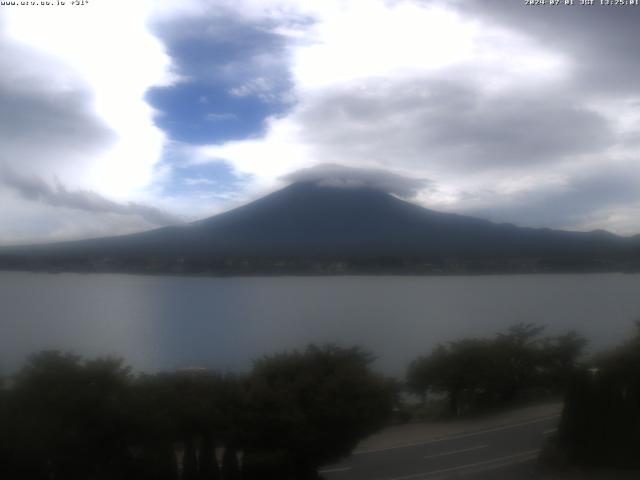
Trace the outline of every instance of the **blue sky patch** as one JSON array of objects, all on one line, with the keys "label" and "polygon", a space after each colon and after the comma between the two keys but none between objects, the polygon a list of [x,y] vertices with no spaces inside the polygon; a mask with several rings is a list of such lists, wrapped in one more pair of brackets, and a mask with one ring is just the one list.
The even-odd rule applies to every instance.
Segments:
[{"label": "blue sky patch", "polygon": [[176,67],[176,73],[184,79],[174,86],[153,88],[147,92],[146,99],[159,113],[155,120],[157,126],[166,132],[170,139],[190,144],[213,144],[261,135],[264,131],[264,122],[267,117],[284,113],[290,106],[284,98],[291,87],[285,38],[272,31],[272,25],[248,23],[238,18],[225,16],[211,19],[189,19],[155,26],[154,31],[163,42]]},{"label": "blue sky patch", "polygon": [[163,156],[160,168],[168,166],[170,170],[169,174],[159,186],[163,194],[171,196],[180,196],[198,194],[208,194],[212,196],[238,192],[242,190],[247,182],[251,180],[250,175],[238,175],[230,164],[222,159],[208,163],[198,164],[189,164],[177,148],[168,148]]},{"label": "blue sky patch", "polygon": [[214,144],[256,136],[263,133],[265,124],[264,120],[269,116],[281,113],[286,109],[282,103],[269,103],[254,96],[237,96],[230,94],[225,86],[213,85],[193,82],[176,85],[170,88],[158,88],[150,90],[147,95],[148,102],[161,112],[155,119],[156,125],[167,133],[172,140],[190,144]]}]

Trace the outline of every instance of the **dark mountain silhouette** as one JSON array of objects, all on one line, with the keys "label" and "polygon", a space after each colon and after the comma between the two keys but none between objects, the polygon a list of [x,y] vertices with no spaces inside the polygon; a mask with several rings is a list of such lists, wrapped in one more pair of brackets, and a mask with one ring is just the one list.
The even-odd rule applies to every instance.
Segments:
[{"label": "dark mountain silhouette", "polygon": [[305,262],[363,262],[373,268],[379,263],[408,266],[417,262],[442,265],[443,260],[483,261],[487,265],[520,259],[581,265],[628,264],[638,257],[640,241],[637,237],[620,237],[604,231],[574,232],[546,229],[523,228],[460,215],[441,213],[420,207],[374,189],[362,187],[347,188],[319,186],[313,183],[296,183],[249,204],[222,214],[182,226],[167,227],[132,235],[6,249],[0,250],[0,264],[6,267],[26,265],[36,268],[41,264],[54,264],[63,269],[71,263],[107,262],[147,269],[150,262],[175,268],[178,263],[190,265],[189,269],[213,269],[244,258],[243,269],[259,264],[261,270],[285,260],[299,266]]}]

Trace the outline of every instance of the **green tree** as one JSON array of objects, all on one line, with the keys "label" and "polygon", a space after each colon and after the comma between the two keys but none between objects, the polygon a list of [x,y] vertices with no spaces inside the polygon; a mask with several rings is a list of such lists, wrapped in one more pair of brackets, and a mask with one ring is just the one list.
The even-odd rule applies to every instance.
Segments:
[{"label": "green tree", "polygon": [[585,368],[574,371],[572,384],[567,394],[563,413],[560,424],[558,440],[560,446],[567,456],[570,462],[589,465],[619,467],[640,467],[640,376],[640,323],[638,323],[636,334],[632,339],[621,346],[598,356]]},{"label": "green tree", "polygon": [[0,478],[8,477],[13,474],[13,458],[11,448],[12,437],[10,416],[9,413],[9,400],[10,396],[5,383],[4,377],[0,376]]},{"label": "green tree", "polygon": [[319,347],[311,345],[305,351],[286,353],[265,357],[255,363],[249,379],[249,406],[246,420],[247,472],[255,478],[305,479],[316,478],[318,466],[336,461],[348,454],[363,437],[374,432],[382,426],[390,413],[393,396],[385,379],[373,373],[369,367],[373,359],[371,355],[357,348],[342,348],[334,346]]},{"label": "green tree", "polygon": [[[45,351],[29,358],[9,389],[0,388],[0,463],[2,477],[30,480],[128,480],[231,480],[235,478],[267,480],[271,478],[280,480],[314,478],[318,466],[336,460],[350,452],[359,439],[383,425],[392,406],[393,392],[390,382],[370,371],[372,356],[356,348],[320,347],[311,346],[304,351],[270,356],[257,361],[249,377],[223,376],[211,371],[195,369],[134,377],[121,360],[109,358],[86,361],[73,354]],[[226,448],[222,465],[216,463],[214,453],[217,446]]]},{"label": "green tree", "polygon": [[488,387],[499,400],[506,401],[512,400],[526,387],[535,386],[542,360],[541,353],[541,347],[543,340],[540,336],[546,327],[530,323],[519,323],[509,328],[506,333],[499,334],[491,344],[491,354],[493,358],[492,378]]},{"label": "green tree", "polygon": [[12,432],[18,464],[27,470],[17,473],[20,478],[63,478],[67,479],[126,478],[129,470],[129,454],[126,441],[129,423],[127,412],[128,387],[131,379],[129,370],[120,360],[107,358],[82,363],[78,356],[56,352],[43,352],[30,358],[15,379],[9,411],[15,426]]},{"label": "green tree", "polygon": [[215,463],[214,450],[216,446],[226,445],[234,441],[242,427],[240,416],[244,409],[243,391],[239,380],[231,376],[223,376],[209,370],[186,370],[177,372],[141,376],[136,383],[139,400],[137,418],[144,420],[138,430],[141,435],[138,443],[142,445],[148,459],[146,467],[152,475],[160,458],[174,458],[173,450],[180,449],[184,451],[182,468],[183,478],[188,479],[204,478],[214,480],[219,473],[219,466]]},{"label": "green tree", "polygon": [[549,337],[544,339],[542,347],[541,378],[543,385],[552,391],[557,392],[564,392],[570,382],[572,375],[579,366],[579,362],[583,355],[583,351],[587,344],[587,340],[581,335],[574,331],[571,331],[567,333],[556,337]]},{"label": "green tree", "polygon": [[408,375],[413,389],[419,392],[431,391],[445,393],[449,401],[449,411],[451,415],[458,415],[467,405],[468,397],[472,397],[485,390],[491,367],[490,347],[487,341],[483,339],[465,339],[442,345],[438,345],[429,356],[422,357],[411,364]]},{"label": "green tree", "polygon": [[568,373],[575,365],[585,343],[584,339],[573,332],[557,337],[542,338],[544,327],[533,324],[520,324],[514,326],[492,338],[469,338],[438,345],[429,355],[417,358],[409,366],[407,372],[407,385],[409,390],[423,397],[430,391],[444,393],[449,401],[449,411],[451,415],[457,415],[466,410],[513,401],[525,390],[545,386],[560,388],[565,385]]}]

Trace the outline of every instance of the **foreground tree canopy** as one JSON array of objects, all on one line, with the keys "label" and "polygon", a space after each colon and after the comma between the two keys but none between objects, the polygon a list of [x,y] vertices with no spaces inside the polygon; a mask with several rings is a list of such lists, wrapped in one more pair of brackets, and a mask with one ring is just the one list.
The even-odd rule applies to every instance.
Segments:
[{"label": "foreground tree canopy", "polygon": [[637,322],[635,336],[623,345],[598,356],[573,376],[566,399],[557,441],[565,461],[576,464],[617,467],[640,467],[640,322]]},{"label": "foreground tree canopy", "polygon": [[[386,424],[396,400],[397,384],[371,371],[372,356],[359,348],[311,345],[304,350],[266,356],[255,361],[252,370],[243,376],[224,375],[204,369],[189,369],[170,373],[134,374],[121,360],[110,358],[85,360],[73,354],[46,351],[32,356],[15,376],[0,381],[0,478],[35,480],[157,480],[272,480],[301,480],[318,478],[318,468],[348,455],[360,440]],[[437,346],[431,353],[412,362],[407,372],[407,385],[412,392],[425,396],[433,392],[448,400],[451,415],[489,406],[503,405],[534,392],[567,393],[556,447],[570,462],[608,466],[639,466],[640,442],[640,323],[636,337],[619,348],[578,364],[586,341],[573,331],[559,336],[545,336],[543,327],[521,323],[491,338],[467,338]]]},{"label": "foreground tree canopy", "polygon": [[549,391],[562,391],[586,343],[585,339],[574,332],[554,337],[542,337],[544,327],[532,324],[518,324],[492,338],[467,338],[439,345],[428,355],[416,359],[408,368],[407,383],[410,390],[424,397],[430,392],[445,394],[449,401],[449,414],[456,415],[479,407],[497,405],[514,400],[527,391],[542,389]]},{"label": "foreground tree canopy", "polygon": [[276,355],[259,359],[250,373],[243,377],[223,376],[214,372],[196,369],[163,374],[134,376],[121,360],[107,359],[84,361],[78,356],[56,352],[45,352],[31,357],[20,372],[0,390],[0,478],[81,480],[100,479],[236,479],[242,473],[242,479],[296,479],[315,478],[318,465],[346,456],[358,441],[383,425],[391,409],[393,394],[387,381],[370,370],[371,356],[358,349],[310,346],[304,351]]}]

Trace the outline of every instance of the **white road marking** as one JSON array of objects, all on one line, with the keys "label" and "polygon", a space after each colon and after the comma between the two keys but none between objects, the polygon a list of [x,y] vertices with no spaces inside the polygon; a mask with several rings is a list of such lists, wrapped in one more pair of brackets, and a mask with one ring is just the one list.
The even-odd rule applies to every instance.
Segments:
[{"label": "white road marking", "polygon": [[485,466],[492,464],[498,464],[498,466],[505,466],[518,463],[532,459],[539,453],[539,450],[530,450],[511,455],[464,465],[437,470],[396,477],[387,480],[405,480],[422,478],[456,471],[468,469],[476,467]]},{"label": "white road marking", "polygon": [[449,436],[412,443],[399,445],[383,448],[355,451],[351,455],[358,455],[374,453],[411,447],[436,443],[440,442],[460,439],[500,431],[516,428],[546,421],[551,419],[560,417],[560,415],[559,414],[520,423],[498,427],[480,431],[469,433]]},{"label": "white road marking", "polygon": [[336,468],[320,470],[318,473],[322,474],[333,473],[343,472],[351,470],[351,467],[344,467],[342,468]]},{"label": "white road marking", "polygon": [[429,459],[434,458],[462,453],[481,449],[486,448],[488,448],[488,445],[481,445],[468,448],[453,451],[436,454],[431,455],[422,457],[425,459]]}]

